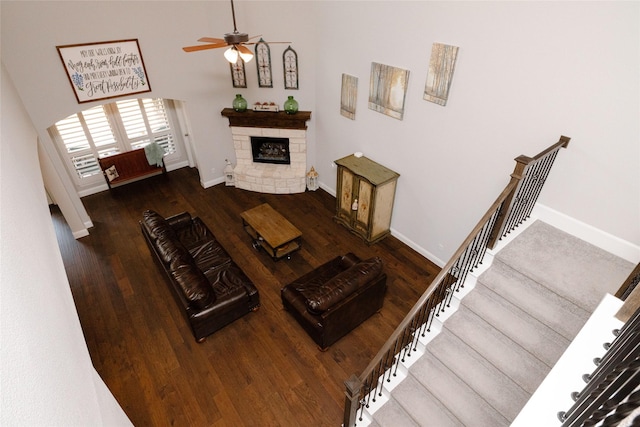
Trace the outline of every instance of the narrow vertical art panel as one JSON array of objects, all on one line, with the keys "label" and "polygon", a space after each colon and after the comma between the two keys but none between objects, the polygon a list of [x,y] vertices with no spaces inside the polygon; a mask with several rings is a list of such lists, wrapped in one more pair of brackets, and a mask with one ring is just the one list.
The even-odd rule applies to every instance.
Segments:
[{"label": "narrow vertical art panel", "polygon": [[355,120],[357,96],[357,92],[358,78],[347,74],[342,74],[341,104],[340,110],[340,114],[352,120]]},{"label": "narrow vertical art panel", "polygon": [[258,75],[258,81],[259,87],[266,87],[270,88],[273,87],[272,74],[271,61],[270,48],[266,42],[261,38],[255,45],[255,49],[256,63]]},{"label": "narrow vertical art panel", "polygon": [[432,49],[427,77],[424,94],[424,99],[439,105],[445,106],[448,99],[449,91],[453,75],[458,49],[459,47],[437,43],[433,43]]},{"label": "narrow vertical art panel", "polygon": [[284,84],[284,89],[299,89],[298,74],[298,57],[296,52],[289,46],[283,53]]},{"label": "narrow vertical art panel", "polygon": [[232,79],[233,87],[238,88],[245,88],[247,87],[245,67],[244,62],[242,58],[238,57],[236,64],[230,63],[230,67]]},{"label": "narrow vertical art panel", "polygon": [[403,116],[405,99],[409,76],[409,71],[402,69],[382,64],[372,62],[369,95],[369,108],[397,119],[402,120]]}]

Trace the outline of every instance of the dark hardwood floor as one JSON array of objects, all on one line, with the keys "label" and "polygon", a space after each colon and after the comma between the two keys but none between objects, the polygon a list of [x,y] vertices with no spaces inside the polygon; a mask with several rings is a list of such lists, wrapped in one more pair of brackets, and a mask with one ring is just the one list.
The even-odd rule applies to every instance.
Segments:
[{"label": "dark hardwood floor", "polygon": [[[52,215],[71,289],[93,364],[135,426],[337,426],[341,425],[344,400],[344,382],[351,374],[360,373],[438,272],[438,267],[392,236],[371,247],[332,220],[336,205],[334,197],[322,190],[292,195],[260,194],[221,185],[202,189],[195,169],[184,168],[170,173],[83,198],[83,202],[94,224],[88,236],[75,241],[58,208],[52,206]],[[144,209],[153,209],[165,216],[187,211],[202,218],[237,263],[254,282],[260,291],[261,308],[217,332],[201,344],[196,343],[171,294],[163,275],[154,263],[140,231],[138,222]],[[388,291],[382,310],[324,352],[319,351],[315,344],[282,307],[279,290],[288,282],[338,255],[350,251],[362,258],[378,255],[383,259],[388,277]],[[238,216],[241,212],[267,201],[303,232],[303,247],[288,260],[274,261],[265,253],[254,250]]]}]

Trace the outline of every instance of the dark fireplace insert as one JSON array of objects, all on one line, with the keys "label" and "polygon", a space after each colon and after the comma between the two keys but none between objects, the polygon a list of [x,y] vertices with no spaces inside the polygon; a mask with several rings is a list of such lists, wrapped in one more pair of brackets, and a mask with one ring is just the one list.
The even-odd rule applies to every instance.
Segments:
[{"label": "dark fireplace insert", "polygon": [[290,164],[289,142],[289,138],[259,137],[255,137],[251,136],[251,142],[253,161],[259,163],[284,164]]}]

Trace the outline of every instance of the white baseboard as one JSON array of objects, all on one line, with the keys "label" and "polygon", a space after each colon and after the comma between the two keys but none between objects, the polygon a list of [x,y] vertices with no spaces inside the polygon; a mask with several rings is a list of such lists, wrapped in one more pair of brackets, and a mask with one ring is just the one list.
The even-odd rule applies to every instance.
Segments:
[{"label": "white baseboard", "polygon": [[334,189],[330,188],[323,183],[321,181],[319,184],[319,187],[323,189],[325,191],[330,194],[334,197],[336,197],[336,193]]},{"label": "white baseboard", "polygon": [[219,177],[208,181],[200,181],[203,188],[208,188],[224,182],[225,182],[225,178],[223,177]]},{"label": "white baseboard", "polygon": [[535,205],[532,216],[546,223],[589,243],[630,262],[636,264],[640,261],[640,247],[596,228],[538,203]]},{"label": "white baseboard", "polygon": [[86,229],[80,229],[82,230],[74,231],[72,232],[73,238],[77,240],[77,239],[88,236],[89,235],[89,231]]},{"label": "white baseboard", "polygon": [[[640,260],[640,246],[636,245],[577,220],[541,204],[537,203],[534,208],[531,217],[499,242],[493,252],[497,253],[502,248],[537,219],[557,228],[632,263],[637,264]],[[440,267],[444,266],[447,262],[442,260],[401,233],[392,228],[390,233],[411,248]],[[335,191],[321,182],[320,187],[335,197]]]},{"label": "white baseboard", "polygon": [[395,237],[402,242],[417,252],[421,255],[429,260],[441,268],[447,263],[442,260],[413,241],[406,236],[394,229],[391,229],[391,235]]}]

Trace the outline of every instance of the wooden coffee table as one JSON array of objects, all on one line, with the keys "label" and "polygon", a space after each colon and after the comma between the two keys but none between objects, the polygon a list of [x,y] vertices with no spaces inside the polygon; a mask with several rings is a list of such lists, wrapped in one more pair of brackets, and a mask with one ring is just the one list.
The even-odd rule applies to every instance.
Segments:
[{"label": "wooden coffee table", "polygon": [[284,217],[272,208],[269,204],[265,203],[240,214],[245,229],[252,238],[254,248],[258,249],[262,247],[275,261],[284,258],[290,259],[291,253],[301,248],[301,239],[302,233]]}]

